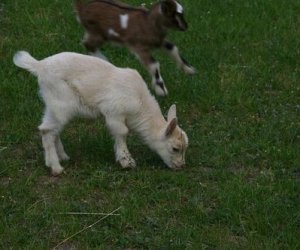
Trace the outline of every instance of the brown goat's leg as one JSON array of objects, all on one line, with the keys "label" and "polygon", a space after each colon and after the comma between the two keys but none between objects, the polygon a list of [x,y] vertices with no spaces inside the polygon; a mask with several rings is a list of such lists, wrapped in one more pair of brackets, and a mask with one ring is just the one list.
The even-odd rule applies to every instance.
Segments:
[{"label": "brown goat's leg", "polygon": [[196,72],[196,70],[181,56],[177,47],[177,46],[172,43],[168,41],[164,41],[163,45],[164,49],[166,49],[169,54],[180,68],[187,74],[195,74]]},{"label": "brown goat's leg", "polygon": [[102,54],[98,48],[99,47],[103,44],[103,39],[101,36],[92,34],[87,32],[86,32],[83,39],[83,43],[87,50],[90,55],[100,58],[107,61],[109,60]]},{"label": "brown goat's leg", "polygon": [[160,73],[160,66],[159,62],[156,61],[148,51],[144,50],[132,49],[133,52],[147,69],[151,75],[152,77],[152,85],[157,95],[162,96],[166,96],[168,93],[167,89],[165,85],[162,77]]}]

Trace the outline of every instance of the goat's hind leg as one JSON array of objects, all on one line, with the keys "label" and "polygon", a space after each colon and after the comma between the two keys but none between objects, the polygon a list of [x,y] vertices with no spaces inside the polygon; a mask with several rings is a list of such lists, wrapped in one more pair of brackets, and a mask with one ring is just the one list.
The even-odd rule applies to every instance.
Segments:
[{"label": "goat's hind leg", "polygon": [[108,61],[108,59],[102,54],[98,48],[103,44],[103,39],[100,35],[96,34],[92,34],[88,32],[86,32],[83,39],[83,43],[87,50],[90,55],[100,58],[106,61]]},{"label": "goat's hind leg", "polygon": [[168,41],[165,41],[163,45],[164,49],[166,49],[169,54],[176,63],[180,69],[181,68],[186,74],[195,74],[196,72],[196,70],[181,56],[177,47],[177,46],[172,43]]},{"label": "goat's hind leg", "polygon": [[153,60],[153,62],[148,65],[148,69],[150,73],[152,76],[152,85],[155,90],[156,94],[160,96],[166,96],[168,95],[168,91],[161,76],[160,71],[160,65],[158,61]]},{"label": "goat's hind leg", "polygon": [[151,75],[152,77],[152,85],[157,95],[162,96],[166,96],[168,95],[168,91],[164,83],[164,81],[160,73],[160,64],[151,56],[150,52],[144,49],[142,49],[132,48],[131,50],[143,64],[147,69]]},{"label": "goat's hind leg", "polygon": [[59,159],[60,161],[59,155],[62,156],[62,151],[59,151],[62,148],[58,149],[57,146],[57,139],[59,135],[59,132],[62,126],[61,126],[51,113],[50,111],[46,110],[43,120],[42,124],[38,127],[41,133],[42,138],[42,142],[44,150],[45,158],[45,165],[51,168],[51,173],[53,176],[57,176],[63,172],[63,168],[60,164]]}]

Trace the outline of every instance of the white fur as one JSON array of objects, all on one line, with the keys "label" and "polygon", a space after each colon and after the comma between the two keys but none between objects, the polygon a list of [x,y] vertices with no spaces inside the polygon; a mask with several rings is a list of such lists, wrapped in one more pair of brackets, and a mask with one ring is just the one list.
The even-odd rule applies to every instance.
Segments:
[{"label": "white fur", "polygon": [[183,13],[183,9],[182,5],[181,5],[176,1],[175,0],[176,6],[176,11],[179,13]]},{"label": "white fur", "polygon": [[[168,113],[168,121],[165,120],[155,99],[150,93],[145,83],[136,70],[119,68],[107,62],[94,57],[73,53],[65,52],[37,61],[26,52],[22,51],[15,54],[13,61],[16,65],[37,75],[41,95],[46,105],[44,116],[39,128],[41,132],[43,145],[45,152],[45,164],[50,167],[53,175],[59,175],[63,170],[60,161],[69,159],[63,148],[59,135],[65,125],[74,117],[79,115],[86,117],[97,118],[102,114],[105,118],[106,123],[115,141],[115,150],[116,160],[124,167],[135,167],[135,162],[127,148],[126,139],[129,130],[137,132],[148,146],[160,155],[164,162],[171,168],[176,169],[181,168],[185,164],[184,157],[188,142],[186,134],[177,125],[176,108],[173,104]],[[174,152],[174,147],[181,151]]]},{"label": "white fur", "polygon": [[191,66],[189,66],[185,64],[180,56],[179,51],[177,47],[178,46],[174,46],[172,50],[169,52],[171,56],[175,61],[178,67],[179,67],[187,74],[191,74],[191,75],[196,73],[196,70]]},{"label": "white fur", "polygon": [[[183,31],[187,29],[187,24],[183,16],[183,6],[174,0],[167,1],[159,1],[151,6],[150,10],[139,8],[133,8],[129,7],[127,11],[122,2],[117,1],[112,5],[106,4],[101,1],[84,4],[77,0],[77,5],[76,10],[86,31],[91,33],[84,36],[84,44],[88,51],[93,51],[107,42],[123,45],[129,49],[138,57],[140,61],[148,70],[152,77],[152,83],[157,95],[163,96],[167,96],[167,90],[165,85],[161,76],[154,76],[152,67],[155,60],[151,53],[154,49],[163,48],[170,50],[169,46],[165,47],[165,44],[170,43],[165,39],[168,31],[171,27]],[[180,67],[187,73],[192,74],[195,72],[187,63]],[[105,18],[106,22],[100,22],[98,17]],[[94,7],[98,4],[98,8]]]},{"label": "white fur", "polygon": [[109,29],[108,30],[108,34],[112,36],[118,37],[121,35],[115,31],[115,30],[111,28]]},{"label": "white fur", "polygon": [[128,25],[129,15],[127,14],[123,14],[121,15],[120,16],[120,22],[121,28],[126,29],[127,29]]},{"label": "white fur", "polygon": [[[160,70],[160,66],[159,62],[156,62],[149,65],[149,69],[148,69],[152,76],[152,85],[155,90],[156,94],[160,96],[164,96],[168,95],[168,91],[164,83],[164,81],[162,77],[161,78]],[[157,85],[157,80],[162,83],[163,89],[161,87]],[[156,79],[156,71],[158,71],[159,77],[159,79]]]},{"label": "white fur", "polygon": [[89,55],[99,58],[103,60],[108,61],[107,57],[102,53],[101,52],[101,51],[97,49],[95,52],[89,52]]},{"label": "white fur", "polygon": [[85,31],[84,36],[82,40],[83,43],[87,41],[89,39],[90,35],[87,31],[86,33]]},{"label": "white fur", "polygon": [[77,14],[76,17],[77,22],[81,24],[81,21],[79,16]]}]

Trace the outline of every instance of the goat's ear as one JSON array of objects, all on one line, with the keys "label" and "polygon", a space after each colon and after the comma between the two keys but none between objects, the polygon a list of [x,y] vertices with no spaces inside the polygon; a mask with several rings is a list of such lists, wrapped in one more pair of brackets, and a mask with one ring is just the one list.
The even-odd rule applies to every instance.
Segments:
[{"label": "goat's ear", "polygon": [[161,1],[161,9],[163,14],[167,15],[167,16],[172,14],[174,11],[175,5],[174,7],[174,2],[170,0],[165,0]]},{"label": "goat's ear", "polygon": [[177,117],[176,114],[176,105],[175,104],[171,105],[171,106],[168,111],[167,117],[167,121],[169,122],[173,119]]},{"label": "goat's ear", "polygon": [[174,131],[177,125],[177,118],[173,118],[168,124],[167,129],[166,127],[165,135],[166,137],[170,137]]}]

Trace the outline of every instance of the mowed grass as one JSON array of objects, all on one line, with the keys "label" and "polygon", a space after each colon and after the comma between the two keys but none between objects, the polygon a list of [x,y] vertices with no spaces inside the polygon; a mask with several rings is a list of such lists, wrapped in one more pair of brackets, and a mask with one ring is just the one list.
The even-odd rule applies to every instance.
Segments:
[{"label": "mowed grass", "polygon": [[[294,249],[300,249],[300,195],[300,122],[300,1],[290,0],[203,0],[195,1],[182,0],[189,29],[186,33],[172,32],[169,37],[177,44],[185,58],[199,71],[194,77],[184,75],[164,53],[159,51],[154,54],[161,63],[161,70],[170,94],[167,98],[157,98],[164,113],[172,103],[176,103],[179,123],[189,136],[190,144],[187,154],[187,169],[177,172],[169,171],[159,158],[138,140],[136,136],[129,138],[129,148],[138,164],[138,169],[123,171],[114,161],[113,142],[102,120],[94,121],[78,119],[68,125],[62,135],[63,142],[71,160],[63,165],[67,172],[58,178],[51,177],[44,163],[40,137],[37,130],[43,111],[43,105],[38,95],[36,78],[13,65],[12,56],[18,50],[25,49],[39,59],[64,51],[86,52],[80,42],[83,35],[83,28],[76,22],[71,1],[21,0],[1,0],[0,9],[0,249],[51,249],[67,238],[101,219],[105,215],[70,215],[69,212],[93,213],[108,213],[119,208],[118,215],[111,215],[59,245],[58,249]],[[103,51],[116,66],[137,68],[146,81],[150,83],[150,77],[137,61],[126,49],[106,45]],[[150,0],[127,0],[132,4],[150,3]]]}]

